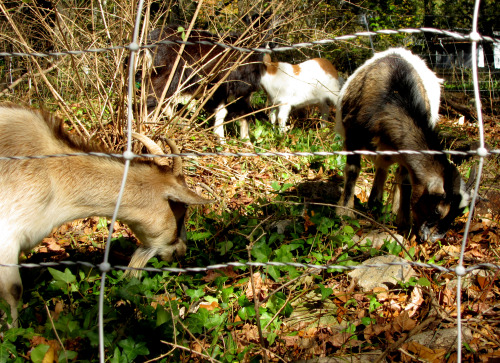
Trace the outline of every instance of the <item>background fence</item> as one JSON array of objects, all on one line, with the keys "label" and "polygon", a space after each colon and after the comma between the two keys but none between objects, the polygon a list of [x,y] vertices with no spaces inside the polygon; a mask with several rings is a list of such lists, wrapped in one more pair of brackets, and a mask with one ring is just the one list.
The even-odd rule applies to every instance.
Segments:
[{"label": "background fence", "polygon": [[[306,157],[310,166],[320,159],[323,167],[333,165],[323,161],[329,158],[338,166],[338,157],[346,155],[346,152],[335,150],[326,151],[315,144],[313,148],[297,151],[297,149],[276,149],[276,145],[263,146],[262,138],[266,137],[265,128],[258,121],[255,132],[265,136],[253,138],[256,150],[248,150],[240,143],[229,143],[224,151],[218,150],[199,122],[187,116],[189,110],[166,122],[159,117],[152,120],[133,106],[141,102],[136,98],[135,71],[137,66],[136,56],[142,47],[145,31],[161,25],[161,16],[155,17],[151,9],[159,5],[153,2],[146,3],[146,8],[141,0],[138,4],[96,3],[92,7],[85,6],[49,9],[37,4],[26,14],[26,4],[15,7],[8,3],[2,4],[2,41],[4,51],[0,53],[2,57],[2,82],[5,82],[2,94],[7,99],[18,101],[19,99],[60,112],[73,130],[85,137],[99,137],[111,150],[120,150],[114,157],[125,157],[127,166],[132,158],[140,156],[138,150],[132,149],[131,131],[146,128],[148,130],[164,129],[169,137],[182,127],[184,135],[175,137],[177,143],[183,143],[185,152],[180,154],[189,158],[191,164],[188,169],[193,177],[208,170],[213,174],[229,175],[228,181],[217,183],[221,218],[233,218],[232,226],[240,226],[234,223],[234,218],[245,219],[248,232],[244,238],[252,248],[246,261],[239,256],[237,261],[223,262],[229,255],[226,250],[236,246],[236,242],[224,241],[224,246],[217,246],[222,260],[211,257],[202,259],[205,264],[196,263],[196,255],[182,267],[183,263],[165,266],[159,263],[154,267],[143,269],[154,274],[144,281],[144,285],[158,278],[168,282],[163,293],[147,297],[149,306],[154,306],[155,329],[173,330],[169,333],[173,340],[165,344],[174,349],[154,352],[139,340],[121,339],[123,336],[114,336],[115,343],[106,338],[116,322],[108,323],[109,309],[122,309],[119,307],[136,300],[137,283],[124,284],[117,272],[128,268],[119,264],[110,264],[110,249],[116,236],[114,228],[119,227],[123,236],[123,227],[116,223],[116,213],[122,196],[118,195],[115,216],[111,221],[102,262],[76,259],[36,262],[36,258],[18,266],[25,268],[79,266],[99,270],[100,281],[92,281],[92,286],[83,287],[83,280],[67,281],[67,286],[78,284],[84,299],[85,294],[99,295],[98,319],[99,341],[89,332],[88,339],[99,346],[99,360],[140,359],[141,355],[150,358],[156,353],[156,359],[250,360],[252,356],[265,360],[287,360],[271,348],[278,338],[272,335],[284,327],[281,325],[270,328],[284,312],[291,300],[276,293],[287,288],[287,272],[292,282],[297,279],[296,274],[339,274],[345,270],[369,269],[372,265],[336,263],[339,260],[325,258],[322,261],[317,255],[309,264],[307,259],[279,259],[277,252],[274,260],[265,260],[260,254],[259,248],[271,254],[276,253],[260,242],[260,238],[253,235],[267,219],[249,223],[247,217],[255,210],[241,200],[246,197],[237,189],[250,178],[245,168],[262,167],[247,160],[249,157],[258,157],[267,163],[288,163],[292,165],[282,168],[288,175],[277,181],[277,184],[269,183],[265,188],[252,181],[263,195],[268,194],[270,190],[285,196],[290,172]],[[279,4],[270,5],[274,15],[281,14],[283,31],[275,39],[279,45],[273,49],[278,59],[291,61],[316,55],[326,56],[339,65],[339,69],[347,76],[373,52],[400,45],[418,52],[435,70],[439,76],[446,78],[444,102],[449,118],[460,123],[461,115],[475,124],[469,128],[477,128],[477,143],[466,142],[457,149],[445,152],[453,156],[477,156],[475,163],[478,166],[470,169],[475,170],[474,194],[462,232],[452,234],[461,241],[461,250],[454,260],[456,264],[441,264],[428,256],[419,256],[428,263],[414,261],[385,263],[386,266],[411,266],[428,270],[422,274],[430,279],[431,272],[456,275],[455,311],[447,317],[456,319],[456,360],[462,360],[462,293],[468,288],[462,283],[466,276],[479,269],[493,269],[494,276],[486,275],[490,284],[486,289],[498,294],[498,259],[483,260],[481,257],[463,262],[469,241],[470,229],[478,226],[473,224],[474,208],[482,192],[485,199],[498,194],[488,194],[498,190],[497,156],[500,151],[486,144],[485,136],[489,131],[492,141],[498,125],[498,49],[500,40],[478,34],[479,0],[469,14],[474,13],[471,30],[459,32],[423,27],[414,28],[408,25],[397,29],[380,28],[384,23],[378,18],[379,28],[371,20],[376,19],[375,10],[368,17],[357,15],[333,31],[327,25],[320,29],[310,26],[306,17],[298,17],[308,25],[298,30],[293,28],[293,15],[298,8],[304,15],[308,9],[301,9],[299,2],[290,9],[281,9]],[[246,323],[253,321],[258,329],[257,333],[248,327],[246,340],[254,343],[257,348],[245,352],[241,358],[235,353],[229,354],[229,340],[223,340],[224,355],[213,348],[219,345],[218,334],[223,316],[227,319],[225,305],[232,300],[233,308],[238,304],[238,317]],[[216,295],[228,293],[225,286],[215,295],[218,299],[202,297],[207,291],[194,288],[186,281],[199,278],[197,274],[203,273],[206,278],[214,271],[225,271],[226,278],[236,271],[251,272],[247,278],[249,289],[239,294],[232,290],[233,300]],[[27,32],[15,21],[16,16],[33,17],[38,21],[29,24],[34,34],[50,34],[35,41],[26,39]],[[314,218],[315,198],[300,201],[300,214],[306,223]],[[105,293],[108,278],[115,287],[130,293],[120,292],[120,298],[111,305]],[[190,298],[189,304],[179,304],[173,308],[170,289],[180,289]],[[346,343],[357,332],[347,325],[335,331],[340,332],[345,340],[338,351],[345,354]],[[326,283],[332,277],[324,278],[319,288],[322,304],[336,290]],[[59,329],[67,334],[67,340],[76,343],[68,326],[76,322],[66,315],[65,329],[52,322],[56,336]],[[71,23],[68,20],[86,16],[92,20],[92,31],[87,32],[81,24]],[[239,51],[269,52],[260,45],[249,44],[238,48]],[[495,234],[498,211],[489,212],[493,225],[481,231]],[[196,230],[190,236],[202,242],[207,230],[197,234],[199,226],[191,225]],[[275,280],[275,284],[266,285],[266,279],[259,278],[253,273],[259,271]],[[17,355],[5,345],[9,340],[4,335],[3,352],[11,358]],[[207,312],[213,310],[199,306],[208,303],[210,306],[215,301],[219,310],[217,314]],[[211,336],[203,328],[198,331],[194,319],[199,319],[200,325],[210,326]],[[486,109],[490,129],[484,131],[483,109]],[[204,21],[209,28],[214,26],[207,8]],[[231,13],[222,11],[213,16],[220,20],[223,17],[231,18]],[[229,200],[224,198],[224,188],[236,190]],[[492,250],[498,253],[498,239],[490,238]],[[204,210],[192,218],[214,218]],[[390,346],[377,356],[381,359],[393,352]],[[200,186],[215,179],[203,176],[198,180]],[[257,298],[258,291],[273,290],[268,296]],[[348,352],[357,354],[363,350],[352,344]],[[53,17],[54,30],[41,20]],[[117,42],[113,36],[119,34],[130,42]],[[345,33],[346,23],[359,31]],[[55,308],[57,298],[43,305]],[[78,43],[76,34],[80,30],[84,43]],[[224,230],[234,234],[228,220]],[[184,327],[183,340],[175,329]],[[232,208],[240,212],[236,215],[224,212]],[[216,241],[219,232],[210,235],[210,241]],[[292,249],[285,250],[280,244],[278,250],[287,251],[293,257]],[[498,304],[488,308],[498,314]],[[241,22],[230,24],[241,31]],[[75,290],[61,288],[68,296]],[[348,231],[345,224],[340,223],[339,230]],[[281,200],[274,201],[277,214]],[[425,328],[427,320],[421,321],[418,327]],[[246,351],[235,343],[235,351]],[[157,336],[147,337],[156,341],[164,339]],[[377,326],[377,320],[371,316],[371,324]],[[273,319],[265,316],[271,312],[276,313]],[[467,102],[475,100],[475,110]],[[201,12],[193,10],[194,20]],[[202,253],[203,247],[196,247],[194,251]],[[488,338],[489,342],[498,343],[496,338]],[[14,158],[2,157],[0,163]],[[278,308],[269,308],[271,300]],[[492,317],[498,330],[498,318]],[[399,17],[396,25],[406,22]],[[324,304],[323,310],[335,309]],[[123,177],[122,191],[128,176]],[[288,142],[299,142],[291,136]],[[347,241],[343,249],[352,247]],[[183,122],[191,125],[190,129],[185,128]],[[259,338],[249,337],[250,331]],[[455,133],[449,137],[455,143]],[[344,235],[352,239],[355,233]],[[65,343],[67,352],[73,350]],[[317,331],[314,339],[321,339]],[[51,272],[56,281],[62,281]],[[198,9],[202,9],[202,2],[198,3]],[[299,180],[303,170],[297,172]],[[89,360],[98,358],[91,354]],[[409,260],[412,256],[402,253]],[[236,327],[238,322],[234,320],[231,322]],[[78,45],[89,44],[81,49]],[[75,299],[70,297],[69,306]],[[343,314],[336,310],[337,317]],[[346,318],[347,321],[354,321],[354,318]],[[70,24],[76,28],[68,30]],[[498,346],[487,347],[498,350]],[[282,336],[282,343],[288,349]],[[156,9],[160,13],[166,9]],[[209,316],[203,321],[201,316]],[[343,20],[348,14],[344,11]],[[314,220],[311,225],[318,225]]]}]

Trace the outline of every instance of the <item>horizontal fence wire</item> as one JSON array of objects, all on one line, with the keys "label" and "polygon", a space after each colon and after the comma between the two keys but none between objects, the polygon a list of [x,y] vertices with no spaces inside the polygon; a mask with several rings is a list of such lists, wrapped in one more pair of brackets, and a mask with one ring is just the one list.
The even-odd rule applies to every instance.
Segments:
[{"label": "horizontal fence wire", "polygon": [[479,149],[466,151],[448,150],[386,150],[374,151],[364,150],[342,151],[333,151],[325,152],[321,151],[313,152],[231,152],[225,151],[203,152],[188,152],[161,154],[140,154],[125,152],[123,154],[113,153],[91,152],[46,155],[20,156],[4,156],[0,157],[0,161],[33,160],[55,158],[76,157],[91,156],[115,158],[120,158],[128,160],[143,158],[169,158],[180,157],[191,158],[214,157],[288,157],[298,156],[301,157],[322,156],[326,157],[339,155],[344,156],[352,155],[371,156],[423,155],[473,156],[487,157],[500,155],[500,149],[489,150],[485,148],[477,148]]},{"label": "horizontal fence wire", "polygon": [[[204,44],[218,46],[242,52],[259,52],[264,53],[285,51],[302,48],[321,46],[341,41],[346,41],[361,37],[369,37],[379,35],[387,35],[429,33],[448,36],[461,41],[471,41],[474,49],[477,42],[483,41],[487,42],[500,43],[500,39],[479,35],[475,29],[469,34],[465,34],[432,28],[409,28],[394,30],[390,29],[359,32],[316,41],[300,43],[271,49],[238,47],[221,42],[203,41],[198,42],[165,40],[153,44],[141,45],[137,44],[137,34],[140,16],[143,6],[143,0],[138,3],[138,10],[133,39],[130,44],[110,47],[80,50],[68,50],[56,52],[0,52],[0,57],[57,57],[90,53],[110,52],[120,50],[130,51],[131,55],[142,49],[154,48],[161,44]],[[465,268],[461,257],[457,267],[449,268],[434,264],[408,261],[404,262],[367,265],[348,266],[344,265],[322,265],[287,262],[232,262],[200,267],[133,268],[119,265],[113,266],[108,263],[108,253],[114,223],[111,222],[104,260],[99,265],[80,261],[69,261],[11,264],[1,264],[2,267],[35,268],[61,266],[72,266],[79,265],[98,269],[102,272],[102,283],[106,275],[110,270],[136,270],[152,272],[193,273],[222,269],[230,267],[238,268],[253,267],[293,267],[307,269],[332,270],[354,270],[385,266],[410,266],[433,269],[444,272],[453,272],[458,276],[459,280],[457,287],[459,305],[461,288],[460,277],[477,269],[489,269],[500,270],[500,265],[485,263],[474,264]],[[128,114],[128,138],[127,151],[122,154],[97,152],[64,154],[25,156],[0,156],[0,161],[9,161],[43,159],[50,158],[90,156],[124,158],[127,162],[136,158],[174,157],[178,156],[190,158],[219,156],[224,157],[269,157],[355,155],[373,156],[377,155],[426,154],[434,155],[441,154],[469,156],[479,156],[481,162],[487,157],[500,155],[500,150],[487,150],[484,146],[481,112],[477,96],[476,103],[478,107],[478,122],[480,126],[480,146],[477,150],[463,151],[404,150],[394,151],[367,151],[363,150],[353,151],[319,152],[192,152],[185,153],[157,155],[145,154],[135,154],[131,152],[131,109]],[[101,340],[99,345],[101,363],[105,361],[104,351],[104,340],[102,336],[103,322],[102,299],[99,311]],[[462,249],[463,254],[474,206],[471,201],[471,210],[464,233]],[[458,308],[457,320],[459,341],[457,348],[459,362],[461,349],[460,308]],[[132,104],[133,88],[129,82],[129,108]],[[480,170],[473,198],[476,198],[481,175]],[[129,81],[133,79],[133,67],[129,67]],[[118,203],[112,220],[116,220],[116,212],[119,207]],[[126,182],[126,172],[122,182],[122,189]],[[104,282],[101,286],[101,296],[104,290]],[[475,11],[474,18],[477,23],[477,15]],[[473,64],[478,61],[474,57]],[[476,0],[476,7],[480,3]]]},{"label": "horizontal fence wire", "polygon": [[[243,268],[248,267],[293,267],[301,269],[336,270],[360,270],[380,267],[397,266],[410,266],[414,267],[438,270],[442,272],[456,272],[458,267],[450,268],[435,264],[411,261],[399,262],[387,262],[374,264],[352,265],[330,264],[309,264],[289,262],[278,262],[274,261],[264,262],[229,262],[206,266],[198,267],[165,267],[159,268],[147,267],[139,268],[120,265],[111,265],[107,263],[96,264],[84,261],[56,261],[51,262],[30,263],[12,264],[0,264],[0,267],[11,267],[31,269],[36,268],[42,268],[62,266],[82,266],[90,268],[98,269],[102,272],[109,272],[110,270],[155,272],[159,273],[163,272],[180,273],[192,273],[207,272],[213,270],[219,270],[231,267]],[[468,273],[478,269],[483,269],[500,270],[500,265],[488,263],[481,263],[469,266],[464,271]]]},{"label": "horizontal fence wire", "polygon": [[224,48],[247,53],[251,52],[264,53],[281,52],[303,48],[308,48],[316,46],[322,46],[335,43],[341,41],[351,40],[362,37],[369,37],[377,35],[414,34],[430,33],[440,35],[445,35],[457,40],[468,41],[482,41],[500,44],[500,38],[479,35],[472,40],[470,34],[464,34],[450,31],[431,28],[407,28],[395,30],[391,29],[387,29],[372,31],[356,32],[352,34],[339,36],[327,39],[298,43],[287,46],[282,46],[271,48],[262,48],[240,47],[225,43],[208,40],[199,41],[179,40],[164,40],[149,44],[139,45],[136,41],[126,45],[122,45],[100,48],[94,48],[79,50],[64,50],[56,52],[0,52],[0,57],[58,57],[70,55],[78,55],[90,53],[100,53],[121,50],[137,51],[143,49],[149,49],[157,47],[160,45],[171,45],[175,44],[182,45],[194,45],[198,44],[207,45],[219,46]]}]

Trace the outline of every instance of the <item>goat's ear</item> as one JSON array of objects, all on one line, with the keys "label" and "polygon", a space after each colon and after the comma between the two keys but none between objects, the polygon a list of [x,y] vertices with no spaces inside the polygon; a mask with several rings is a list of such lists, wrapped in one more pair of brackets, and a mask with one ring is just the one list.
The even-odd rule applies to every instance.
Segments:
[{"label": "goat's ear", "polygon": [[271,66],[272,60],[271,55],[269,53],[265,53],[263,57],[263,62],[267,67]]},{"label": "goat's ear", "polygon": [[215,202],[212,200],[206,199],[200,196],[190,189],[186,187],[178,185],[174,185],[168,187],[164,194],[164,197],[169,200],[182,203],[189,205],[194,205],[209,204]]},{"label": "goat's ear", "polygon": [[433,177],[428,181],[427,188],[429,194],[434,195],[444,195],[445,193],[443,182],[443,179],[438,177]]}]

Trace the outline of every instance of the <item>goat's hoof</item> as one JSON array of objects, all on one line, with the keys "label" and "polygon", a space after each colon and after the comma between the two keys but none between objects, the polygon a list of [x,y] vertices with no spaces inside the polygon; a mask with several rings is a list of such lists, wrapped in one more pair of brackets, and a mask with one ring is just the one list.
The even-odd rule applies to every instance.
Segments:
[{"label": "goat's hoof", "polygon": [[352,211],[340,206],[337,206],[335,210],[337,216],[342,217],[346,217],[353,218],[355,217],[355,213],[353,212]]},{"label": "goat's hoof", "polygon": [[184,257],[187,251],[187,247],[186,245],[183,241],[179,240],[175,243],[167,246],[159,253],[162,259],[163,260],[169,262],[174,260],[174,257]]}]

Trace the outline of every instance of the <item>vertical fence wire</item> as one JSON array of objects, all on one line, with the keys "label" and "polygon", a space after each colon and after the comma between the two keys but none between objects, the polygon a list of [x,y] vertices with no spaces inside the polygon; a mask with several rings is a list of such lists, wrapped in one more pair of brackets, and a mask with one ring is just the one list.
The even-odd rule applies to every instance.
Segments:
[{"label": "vertical fence wire", "polygon": [[132,40],[128,47],[130,55],[129,59],[127,104],[127,143],[126,150],[123,154],[125,161],[123,176],[119,193],[110,226],[104,253],[103,261],[99,266],[101,273],[101,282],[99,300],[98,316],[99,322],[99,354],[101,363],[105,363],[104,318],[104,290],[106,279],[106,275],[111,269],[109,262],[109,254],[114,225],[118,217],[118,213],[126,184],[130,163],[134,156],[132,149],[132,122],[133,114],[132,105],[134,94],[134,76],[135,72],[134,65],[136,52],[140,49],[137,42],[144,0],[139,0],[134,27]]},{"label": "vertical fence wire", "polygon": [[462,362],[462,325],[461,300],[462,278],[466,275],[463,263],[465,250],[467,243],[467,239],[472,219],[475,204],[479,190],[485,156],[488,154],[485,148],[484,137],[484,129],[480,96],[478,70],[477,43],[480,39],[478,31],[478,21],[480,0],[475,0],[472,27],[470,35],[472,55],[472,72],[475,102],[477,113],[477,119],[479,142],[478,154],[479,158],[478,169],[474,191],[472,195],[469,209],[469,213],[463,235],[462,243],[458,265],[455,271],[457,275],[457,355],[457,361]]}]

